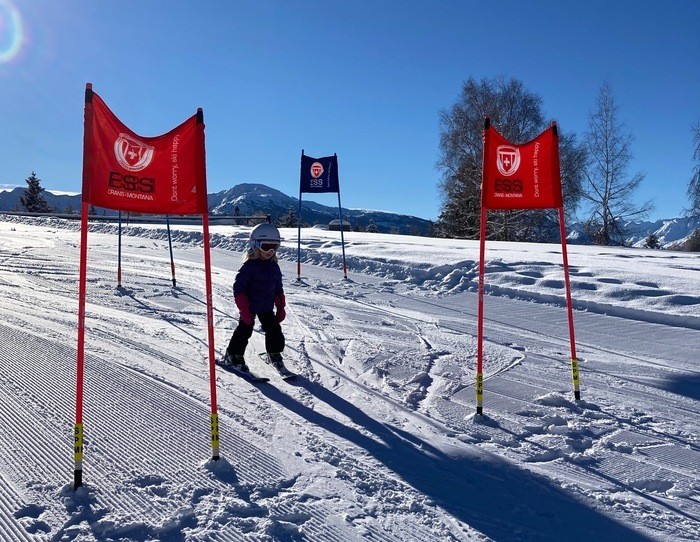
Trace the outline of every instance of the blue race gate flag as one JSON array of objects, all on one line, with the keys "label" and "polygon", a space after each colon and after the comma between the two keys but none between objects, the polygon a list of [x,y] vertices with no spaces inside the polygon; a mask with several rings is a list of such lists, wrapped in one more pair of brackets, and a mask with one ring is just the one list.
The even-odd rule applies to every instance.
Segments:
[{"label": "blue race gate flag", "polygon": [[302,154],[301,162],[300,185],[300,193],[322,193],[335,192],[339,193],[339,187],[338,164],[336,155],[320,158],[314,158]]}]

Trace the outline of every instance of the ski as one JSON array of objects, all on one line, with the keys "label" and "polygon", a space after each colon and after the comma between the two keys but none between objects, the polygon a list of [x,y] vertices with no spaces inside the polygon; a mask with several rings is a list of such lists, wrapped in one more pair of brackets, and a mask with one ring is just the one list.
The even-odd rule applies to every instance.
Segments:
[{"label": "ski", "polygon": [[260,376],[250,371],[242,371],[235,368],[229,364],[225,363],[221,361],[216,361],[217,365],[226,371],[241,377],[250,382],[255,383],[265,383],[270,381],[269,377]]},{"label": "ski", "polygon": [[259,353],[259,356],[269,365],[279,373],[283,380],[288,381],[294,379],[299,375],[290,371],[285,367],[279,368],[274,365],[269,359],[268,353]]}]

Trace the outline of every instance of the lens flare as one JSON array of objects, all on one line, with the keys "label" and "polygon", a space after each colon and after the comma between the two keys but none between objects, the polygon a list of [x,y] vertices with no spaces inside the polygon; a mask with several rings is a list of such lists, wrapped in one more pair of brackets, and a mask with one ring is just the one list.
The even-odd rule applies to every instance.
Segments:
[{"label": "lens flare", "polygon": [[0,0],[0,64],[11,61],[20,51],[23,39],[22,19],[18,10],[9,0]]}]

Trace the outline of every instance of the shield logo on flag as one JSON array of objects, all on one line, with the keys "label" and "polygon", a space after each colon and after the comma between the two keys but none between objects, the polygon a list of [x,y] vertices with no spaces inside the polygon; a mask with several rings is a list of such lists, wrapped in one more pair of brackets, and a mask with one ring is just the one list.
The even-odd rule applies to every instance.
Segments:
[{"label": "shield logo on flag", "polygon": [[118,162],[124,169],[134,172],[142,170],[149,165],[153,157],[154,146],[150,146],[135,138],[125,133],[120,133],[114,145],[114,152]]},{"label": "shield logo on flag", "polygon": [[511,176],[517,171],[520,164],[520,153],[517,147],[506,145],[502,145],[497,148],[497,167],[502,176]]},{"label": "shield logo on flag", "polygon": [[311,174],[314,178],[318,178],[324,173],[324,169],[322,164],[319,162],[314,162],[311,166],[310,170]]}]

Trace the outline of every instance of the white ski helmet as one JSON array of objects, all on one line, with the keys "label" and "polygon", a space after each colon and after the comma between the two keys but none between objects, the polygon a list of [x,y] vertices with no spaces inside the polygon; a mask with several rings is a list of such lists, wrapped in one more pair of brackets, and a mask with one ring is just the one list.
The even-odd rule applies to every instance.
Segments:
[{"label": "white ski helmet", "polygon": [[254,227],[250,234],[250,244],[251,248],[260,248],[263,243],[280,244],[281,240],[280,232],[274,225],[267,223],[263,223]]}]

